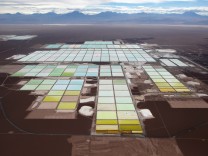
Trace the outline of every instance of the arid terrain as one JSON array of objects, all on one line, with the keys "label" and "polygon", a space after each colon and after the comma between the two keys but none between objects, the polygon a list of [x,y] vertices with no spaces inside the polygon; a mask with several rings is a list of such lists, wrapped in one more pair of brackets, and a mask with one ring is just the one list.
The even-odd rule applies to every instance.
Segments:
[{"label": "arid terrain", "polygon": [[[24,156],[48,155],[53,156],[85,155],[94,156],[101,155],[105,156],[110,155],[126,156],[127,155],[138,156],[136,155],[148,156],[152,155],[157,156],[208,156],[208,108],[200,108],[173,110],[166,101],[158,99],[154,101],[151,100],[137,105],[138,108],[147,108],[152,112],[156,119],[146,123],[148,137],[136,137],[125,135],[120,137],[114,136],[94,136],[90,135],[91,119],[85,118],[80,118],[76,121],[62,120],[45,120],[33,119],[25,120],[24,117],[28,115],[26,110],[35,97],[30,95],[29,92],[8,91],[7,87],[0,85],[0,155],[3,156],[19,155]],[[160,25],[0,25],[0,35],[38,35],[34,38],[29,40],[18,40],[0,41],[0,71],[5,71],[3,65],[13,64],[11,60],[5,59],[17,54],[26,54],[40,49],[43,45],[57,43],[75,44],[93,40],[121,40],[127,43],[144,44],[149,44],[158,49],[162,48],[167,49],[175,49],[178,55],[185,57],[206,68],[208,67],[208,26]],[[196,78],[208,86],[208,74],[201,74],[194,70],[182,70],[187,75],[191,77]],[[8,75],[5,73],[0,72],[0,84],[4,83],[14,90],[16,86],[9,85],[19,81],[19,78],[9,78],[5,81]],[[20,69],[21,65],[19,62],[16,68]],[[208,97],[202,99],[208,103]]]}]

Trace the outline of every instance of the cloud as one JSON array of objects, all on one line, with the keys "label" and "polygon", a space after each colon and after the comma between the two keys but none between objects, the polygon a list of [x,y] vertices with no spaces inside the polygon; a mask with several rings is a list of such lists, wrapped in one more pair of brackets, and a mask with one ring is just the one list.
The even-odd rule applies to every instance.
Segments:
[{"label": "cloud", "polygon": [[102,5],[110,3],[116,3],[135,4],[153,3],[157,3],[172,2],[188,2],[197,1],[195,0],[57,0],[35,0],[0,0],[0,5],[3,6],[11,6],[16,5],[29,6],[33,5],[37,6],[44,5],[64,7],[71,7],[69,8],[77,7],[81,8],[89,6],[100,5]]},{"label": "cloud", "polygon": [[193,11],[199,14],[204,15],[208,15],[208,7],[184,7],[180,8],[176,7],[166,7],[168,8],[159,7],[155,8],[151,7],[137,6],[133,7],[121,6],[114,7],[108,6],[97,6],[99,7],[92,9],[94,8],[88,9],[83,9],[82,12],[88,14],[94,14],[102,12],[109,11],[120,13],[126,13],[130,14],[135,13],[151,13],[168,14],[181,14],[188,11]]},{"label": "cloud", "polygon": [[[208,15],[208,8],[206,4],[202,7],[177,7],[179,8],[168,6],[170,7],[149,7],[147,5],[143,6],[141,6],[145,3],[156,3],[173,2],[177,3],[178,2],[194,2],[192,1],[198,2],[195,0],[58,0],[60,1],[54,0],[19,0],[0,0],[0,7],[1,5],[0,13],[14,13],[18,12],[27,14],[38,13],[56,12],[57,13],[66,13],[71,12],[77,10],[82,12],[86,14],[96,14],[102,12],[109,11],[121,13],[139,13],[143,12],[148,13],[158,13],[163,14],[178,13],[182,13],[188,11],[194,11],[200,14],[207,15]],[[119,5],[122,3],[131,3],[136,5]]]},{"label": "cloud", "polygon": [[132,3],[136,4],[143,3],[155,3],[170,2],[185,2],[196,1],[194,0],[127,0],[129,1],[123,0],[107,0],[108,2],[119,3]]}]

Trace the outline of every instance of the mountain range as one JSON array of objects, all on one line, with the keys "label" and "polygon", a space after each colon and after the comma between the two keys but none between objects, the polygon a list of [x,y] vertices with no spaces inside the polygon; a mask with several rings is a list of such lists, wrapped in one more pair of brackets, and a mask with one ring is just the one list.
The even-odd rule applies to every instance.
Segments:
[{"label": "mountain range", "polygon": [[13,14],[0,14],[0,24],[104,24],[108,23],[115,24],[172,24],[203,25],[207,25],[208,23],[208,16],[203,16],[191,11],[183,13],[184,14],[166,14],[146,13],[142,13],[128,14],[124,13],[106,12],[98,13],[100,14],[90,15],[84,14],[80,12],[76,11],[73,12],[64,14],[57,14],[53,12],[42,14],[34,13],[36,14],[30,14],[28,15],[19,13]]}]

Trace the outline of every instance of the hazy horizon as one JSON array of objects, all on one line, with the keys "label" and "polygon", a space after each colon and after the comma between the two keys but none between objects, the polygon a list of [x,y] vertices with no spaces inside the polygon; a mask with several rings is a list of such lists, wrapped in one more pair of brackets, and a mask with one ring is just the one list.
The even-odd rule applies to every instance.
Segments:
[{"label": "hazy horizon", "polygon": [[127,1],[123,0],[78,0],[74,1],[62,0],[58,1],[52,0],[45,0],[44,2],[40,0],[33,1],[31,0],[0,0],[1,9],[0,14],[10,13],[14,14],[15,13],[31,14],[36,13],[43,13],[54,12],[60,14],[68,13],[75,11],[79,11],[86,14],[97,14],[101,12],[112,11],[110,12],[125,13],[131,14],[136,13],[143,13],[141,12],[147,13],[170,14],[172,13],[181,14],[188,11],[192,11],[198,14],[203,15],[208,15],[208,0],[131,0]]}]

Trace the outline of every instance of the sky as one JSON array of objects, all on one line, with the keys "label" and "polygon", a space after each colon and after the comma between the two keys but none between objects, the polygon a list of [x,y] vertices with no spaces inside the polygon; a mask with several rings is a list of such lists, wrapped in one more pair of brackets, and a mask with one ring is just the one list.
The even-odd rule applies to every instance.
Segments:
[{"label": "sky", "polygon": [[9,13],[20,13],[24,14],[43,13],[54,12],[60,14],[68,13],[75,11],[79,11],[85,14],[97,14],[101,12],[112,11],[110,12],[124,13],[128,13],[128,14],[145,12],[146,13],[156,13],[163,14],[178,13],[180,14],[189,11],[193,11],[199,14],[208,16],[208,0],[0,0],[0,4],[1,8],[0,10],[0,14]]}]

